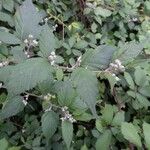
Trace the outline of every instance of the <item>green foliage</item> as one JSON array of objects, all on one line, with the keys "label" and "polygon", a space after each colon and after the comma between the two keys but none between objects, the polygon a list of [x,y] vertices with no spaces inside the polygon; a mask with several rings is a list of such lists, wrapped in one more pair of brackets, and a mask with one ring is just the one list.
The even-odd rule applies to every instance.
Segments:
[{"label": "green foliage", "polygon": [[1,0],[0,3],[0,150],[74,150],[89,150],[146,149],[150,149],[150,92],[150,61],[149,57],[150,53],[150,2],[147,0],[126,0],[122,1],[118,0],[60,0]]}]

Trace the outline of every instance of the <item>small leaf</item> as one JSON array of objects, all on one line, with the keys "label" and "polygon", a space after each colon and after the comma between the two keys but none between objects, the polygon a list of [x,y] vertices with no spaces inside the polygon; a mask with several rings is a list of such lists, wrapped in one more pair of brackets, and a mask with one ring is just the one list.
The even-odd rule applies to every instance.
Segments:
[{"label": "small leaf", "polygon": [[142,86],[146,85],[147,79],[146,72],[145,74],[144,70],[139,67],[138,66],[135,70],[134,75],[136,84],[140,86]]},{"label": "small leaf", "polygon": [[1,148],[0,149],[3,150],[8,150],[8,148],[9,144],[5,138],[4,138],[0,140],[0,146]]},{"label": "small leaf", "polygon": [[11,45],[16,44],[20,44],[21,42],[15,35],[8,32],[2,31],[0,29],[0,41],[1,41],[7,44],[13,44]]},{"label": "small leaf", "polygon": [[67,121],[62,121],[62,133],[63,139],[67,146],[67,149],[69,150],[70,148],[71,143],[73,136],[73,126],[71,122]]},{"label": "small leaf", "polygon": [[58,115],[54,112],[52,111],[47,111],[49,112],[45,112],[43,115],[41,120],[42,124],[42,130],[44,135],[47,139],[48,140],[53,136],[57,129],[59,121]]},{"label": "small leaf", "polygon": [[63,79],[64,73],[63,75],[63,70],[59,68],[57,68],[56,73],[56,77],[58,81],[61,81]]},{"label": "small leaf", "polygon": [[3,0],[3,7],[7,10],[11,12],[13,12],[14,8],[14,1],[12,0]]},{"label": "small leaf", "polygon": [[149,86],[141,87],[139,90],[139,92],[143,95],[147,97],[150,97],[150,86],[148,85]]},{"label": "small leaf", "polygon": [[106,130],[97,140],[95,145],[96,149],[97,150],[108,150],[111,143],[112,135],[111,131],[110,130]]},{"label": "small leaf", "polygon": [[125,71],[124,76],[131,89],[134,90],[135,86],[134,82],[131,76],[127,71],[126,73]]},{"label": "small leaf", "polygon": [[96,127],[99,132],[103,132],[102,120],[101,119],[97,119],[96,122]]},{"label": "small leaf", "polygon": [[113,116],[113,106],[108,104],[106,104],[104,108],[101,113],[102,113],[102,117],[105,121],[106,123],[110,124],[112,122]]},{"label": "small leaf", "polygon": [[42,31],[41,36],[40,34],[39,44],[40,50],[42,53],[44,57],[48,57],[51,53],[53,51],[55,51],[55,46],[56,48],[55,44],[56,46],[55,39],[54,35],[52,31],[53,30],[49,30],[51,29],[47,26],[49,25],[45,25],[43,30]]},{"label": "small leaf", "polygon": [[149,124],[145,122],[143,124],[143,129],[144,137],[146,145],[146,146],[148,149],[149,150],[150,150],[150,124]]},{"label": "small leaf", "polygon": [[103,7],[96,7],[96,9],[94,11],[95,15],[99,15],[103,17],[109,17],[112,13],[110,10],[102,8]]},{"label": "small leaf", "polygon": [[136,97],[139,102],[143,107],[147,109],[150,105],[150,101],[144,96],[138,93],[136,93]]},{"label": "small leaf", "polygon": [[139,147],[142,147],[140,135],[139,137],[138,132],[135,126],[131,123],[123,122],[121,126],[121,131],[125,139],[126,139],[130,142],[134,144]]},{"label": "small leaf", "polygon": [[23,98],[19,96],[17,96],[11,99],[8,99],[7,103],[6,104],[2,110],[1,109],[0,115],[0,119],[4,119],[8,118],[17,114],[23,110],[25,106],[22,101],[23,101]]},{"label": "small leaf", "polygon": [[120,126],[121,124],[121,123],[125,121],[125,112],[124,111],[120,111],[116,113],[113,119],[112,124],[114,126]]}]

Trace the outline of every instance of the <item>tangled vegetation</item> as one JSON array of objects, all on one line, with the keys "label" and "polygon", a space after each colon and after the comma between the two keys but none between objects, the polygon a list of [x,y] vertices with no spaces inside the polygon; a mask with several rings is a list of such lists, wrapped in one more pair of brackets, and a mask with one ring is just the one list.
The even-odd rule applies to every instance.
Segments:
[{"label": "tangled vegetation", "polygon": [[0,110],[0,150],[94,150],[150,150],[150,56],[150,0],[0,0]]}]

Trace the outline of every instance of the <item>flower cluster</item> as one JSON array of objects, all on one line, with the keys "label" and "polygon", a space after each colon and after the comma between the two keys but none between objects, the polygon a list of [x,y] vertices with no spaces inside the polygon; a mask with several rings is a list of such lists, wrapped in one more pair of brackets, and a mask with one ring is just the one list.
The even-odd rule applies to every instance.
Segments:
[{"label": "flower cluster", "polygon": [[113,62],[115,63],[110,63],[109,68],[108,68],[110,72],[115,73],[113,74],[118,74],[118,73],[126,71],[125,70],[125,68],[122,64],[120,60],[117,59]]},{"label": "flower cluster", "polygon": [[113,75],[118,82],[120,80],[116,75],[120,73],[125,71],[125,68],[122,64],[120,60],[117,59],[113,62],[115,63],[110,63],[108,68],[106,69],[106,73],[107,72],[111,73],[112,77]]},{"label": "flower cluster", "polygon": [[52,52],[51,53],[48,58],[48,59],[53,67],[55,64],[56,57],[57,57],[54,51]]},{"label": "flower cluster", "polygon": [[24,52],[28,59],[29,58],[33,55],[33,52],[30,51],[31,46],[32,47],[36,47],[38,45],[38,41],[35,39],[34,39],[33,35],[30,34],[27,39],[24,40],[24,41],[26,48]]},{"label": "flower cluster", "polygon": [[0,63],[0,68],[8,65],[10,63],[8,61],[4,61]]},{"label": "flower cluster", "polygon": [[70,114],[69,110],[68,112],[68,108],[69,107],[66,106],[62,107],[61,111],[62,110],[63,117],[60,119],[63,121],[67,120],[72,123],[76,122],[77,121],[73,118],[72,114]]},{"label": "flower cluster", "polygon": [[34,47],[38,45],[38,41],[35,39],[34,39],[33,35],[29,34],[28,38],[24,40],[24,42],[28,48],[29,45],[30,47],[33,46]]},{"label": "flower cluster", "polygon": [[87,2],[86,5],[88,8],[95,9],[97,5],[97,2],[92,2],[94,3]]}]

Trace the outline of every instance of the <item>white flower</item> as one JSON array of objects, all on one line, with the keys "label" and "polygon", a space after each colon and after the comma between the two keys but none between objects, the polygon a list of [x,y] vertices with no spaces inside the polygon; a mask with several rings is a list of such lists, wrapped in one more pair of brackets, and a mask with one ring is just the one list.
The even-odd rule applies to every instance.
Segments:
[{"label": "white flower", "polygon": [[28,44],[29,41],[26,39],[24,41],[25,44]]},{"label": "white flower", "polygon": [[28,38],[31,39],[33,39],[33,35],[29,34]]},{"label": "white flower", "polygon": [[47,18],[45,18],[44,21],[46,22],[50,19]]},{"label": "white flower", "polygon": [[0,41],[0,44],[2,44],[2,41]]},{"label": "white flower", "polygon": [[2,85],[4,84],[0,83],[0,88],[2,88]]},{"label": "white flower", "polygon": [[33,42],[33,45],[37,46],[38,45],[38,41],[34,39],[32,42]]},{"label": "white flower", "polygon": [[28,102],[25,100],[22,101],[25,106],[26,106]]}]

